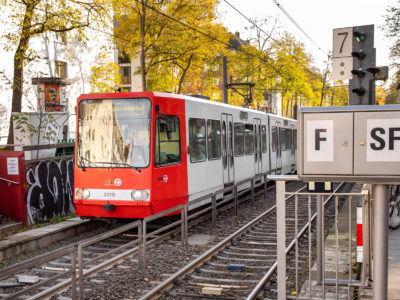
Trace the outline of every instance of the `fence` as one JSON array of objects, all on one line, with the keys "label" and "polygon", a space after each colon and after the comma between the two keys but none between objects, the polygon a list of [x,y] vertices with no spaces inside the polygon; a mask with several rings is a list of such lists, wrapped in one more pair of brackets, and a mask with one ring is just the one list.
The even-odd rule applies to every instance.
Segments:
[{"label": "fence", "polygon": [[[45,286],[54,285],[49,289],[45,289],[37,295],[30,297],[33,299],[38,299],[54,295],[71,286],[71,293],[72,299],[84,299],[84,278],[108,267],[135,253],[138,253],[138,268],[142,269],[146,267],[146,259],[147,247],[151,244],[156,242],[160,239],[157,235],[169,229],[176,227],[174,232],[181,233],[181,238],[182,246],[187,245],[188,235],[189,221],[201,220],[205,218],[211,218],[206,213],[211,211],[211,216],[213,227],[215,229],[218,212],[233,207],[236,215],[238,212],[239,196],[250,192],[250,197],[254,202],[255,196],[255,189],[263,185],[263,192],[265,196],[267,185],[267,172],[239,182],[235,185],[230,186],[208,194],[198,198],[183,205],[182,204],[146,218],[125,225],[90,239],[62,248],[53,251],[10,267],[0,270],[0,280],[17,274],[32,267],[36,267],[56,259],[61,258],[66,255],[70,255],[70,259],[71,267],[63,269],[60,273],[52,277],[34,284],[12,295],[10,299],[13,297],[25,295]],[[138,234],[137,238],[129,242],[89,260],[83,261],[83,252],[85,248],[89,246],[132,229],[137,229]],[[180,212],[180,219],[165,226],[149,233],[147,231],[147,224],[152,221],[169,215],[178,211]],[[199,209],[193,210],[189,214],[190,207],[205,201],[209,199],[208,203],[203,204]],[[103,260],[100,264],[89,269],[84,269],[98,260]],[[250,188],[243,188],[242,186],[249,183]],[[115,256],[111,256],[126,249],[127,250]],[[72,278],[61,281],[67,276]],[[112,257],[104,261],[108,256]],[[231,204],[226,203],[233,200]]]},{"label": "fence", "polygon": [[[277,267],[277,299],[285,299],[289,297],[299,299],[336,299],[341,298],[353,299],[353,295],[361,288],[367,288],[370,272],[370,257],[369,246],[364,246],[363,270],[361,278],[354,278],[353,267],[356,262],[356,248],[355,229],[357,216],[355,207],[360,203],[367,208],[370,201],[370,194],[367,188],[360,192],[338,193],[313,193],[301,192],[295,193],[285,191],[285,180],[295,180],[296,176],[270,176],[269,179],[276,180],[277,218]],[[294,194],[294,211],[290,210],[284,199],[287,194]],[[366,222],[364,229],[365,240],[370,241],[370,223]],[[288,230],[294,230],[293,240],[287,241]],[[308,258],[299,258],[299,251],[308,252]],[[369,222],[369,211],[364,209],[364,220]],[[339,206],[343,206],[340,212]],[[293,216],[285,216],[289,213]],[[320,219],[316,223],[318,215]],[[298,248],[301,243],[302,249]],[[303,233],[307,233],[304,238]],[[289,255],[291,259],[287,261]]]}]

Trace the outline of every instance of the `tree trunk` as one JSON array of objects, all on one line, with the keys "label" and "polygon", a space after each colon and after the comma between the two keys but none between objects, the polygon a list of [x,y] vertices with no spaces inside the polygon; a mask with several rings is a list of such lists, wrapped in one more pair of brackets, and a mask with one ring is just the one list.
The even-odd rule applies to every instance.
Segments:
[{"label": "tree trunk", "polygon": [[327,74],[327,70],[326,70],[324,75],[322,88],[321,89],[321,93],[320,106],[322,106],[324,97],[326,80]]},{"label": "tree trunk", "polygon": [[141,26],[140,30],[141,32],[140,59],[141,69],[142,87],[142,91],[147,91],[146,69],[145,60],[145,34],[146,10],[146,6],[144,2],[142,2],[142,11],[141,22]]},{"label": "tree trunk", "polygon": [[[34,9],[37,4],[36,1],[29,6],[26,7],[25,15],[24,17],[22,29],[21,36],[18,47],[15,53],[13,64],[14,62],[13,90],[12,99],[11,112],[21,112],[22,103],[23,81],[24,61],[30,38],[30,27],[32,22],[32,18]],[[8,137],[7,144],[14,144],[14,138],[12,117],[11,115],[10,120],[9,134]]]},{"label": "tree trunk", "polygon": [[188,62],[186,67],[183,71],[182,76],[180,77],[178,89],[177,93],[180,94],[181,92],[183,82],[187,72],[191,64],[191,62],[193,58],[194,54],[191,54]]}]

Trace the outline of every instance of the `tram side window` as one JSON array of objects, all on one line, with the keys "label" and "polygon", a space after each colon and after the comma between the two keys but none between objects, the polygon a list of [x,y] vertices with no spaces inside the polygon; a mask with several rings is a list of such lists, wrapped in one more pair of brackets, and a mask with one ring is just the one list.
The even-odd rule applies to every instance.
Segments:
[{"label": "tram side window", "polygon": [[267,137],[266,126],[264,125],[261,126],[262,136],[261,134],[262,140],[262,152],[265,153],[267,152]]},{"label": "tram side window", "polygon": [[238,156],[242,156],[244,153],[244,124],[242,123],[234,123],[234,137],[235,155]]},{"label": "tram side window", "polygon": [[253,124],[245,124],[245,153],[246,155],[250,155],[254,153],[254,133]]},{"label": "tram side window", "polygon": [[272,137],[271,148],[272,152],[275,152],[277,148],[278,139],[277,138],[277,128],[278,127],[274,126],[272,128]]},{"label": "tram side window", "polygon": [[191,149],[190,154],[190,158],[191,162],[199,162],[207,160],[206,143],[206,136],[205,119],[190,118],[189,121],[189,141]]},{"label": "tram side window", "polygon": [[221,157],[221,124],[219,120],[212,120],[208,119],[207,122],[207,140],[208,156],[209,160],[222,158]]},{"label": "tram side window", "polygon": [[281,150],[284,151],[290,149],[289,143],[290,144],[289,140],[290,138],[290,133],[289,129],[283,128],[281,128],[279,132],[279,139],[281,146]]},{"label": "tram side window", "polygon": [[283,130],[281,131],[283,135],[283,149],[281,150],[290,150],[291,148],[291,130],[287,128],[283,128]]},{"label": "tram side window", "polygon": [[297,129],[294,129],[293,132],[293,141],[294,149],[297,150]]},{"label": "tram side window", "polygon": [[168,165],[178,163],[181,161],[180,144],[180,131],[179,118],[175,116],[164,116],[160,117],[157,117],[155,127],[155,165],[158,166]]}]

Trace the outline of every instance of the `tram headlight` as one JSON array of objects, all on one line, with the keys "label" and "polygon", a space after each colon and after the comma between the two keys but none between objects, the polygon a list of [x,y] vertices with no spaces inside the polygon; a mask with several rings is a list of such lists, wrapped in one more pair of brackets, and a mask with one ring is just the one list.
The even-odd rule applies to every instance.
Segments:
[{"label": "tram headlight", "polygon": [[132,200],[135,200],[140,201],[138,200],[144,201],[148,201],[149,199],[150,194],[149,190],[134,190],[131,192],[131,196]]},{"label": "tram headlight", "polygon": [[90,193],[88,189],[84,189],[78,188],[76,191],[75,195],[76,199],[88,199],[90,197]]}]

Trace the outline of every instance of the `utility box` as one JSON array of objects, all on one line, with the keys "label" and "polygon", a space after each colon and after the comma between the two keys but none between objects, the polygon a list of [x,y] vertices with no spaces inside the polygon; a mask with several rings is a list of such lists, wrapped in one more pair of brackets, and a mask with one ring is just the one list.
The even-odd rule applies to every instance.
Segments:
[{"label": "utility box", "polygon": [[305,181],[339,181],[380,182],[395,183],[400,182],[400,105],[370,106],[358,106],[300,108],[298,118],[298,139],[299,143],[298,160],[298,176]]}]

